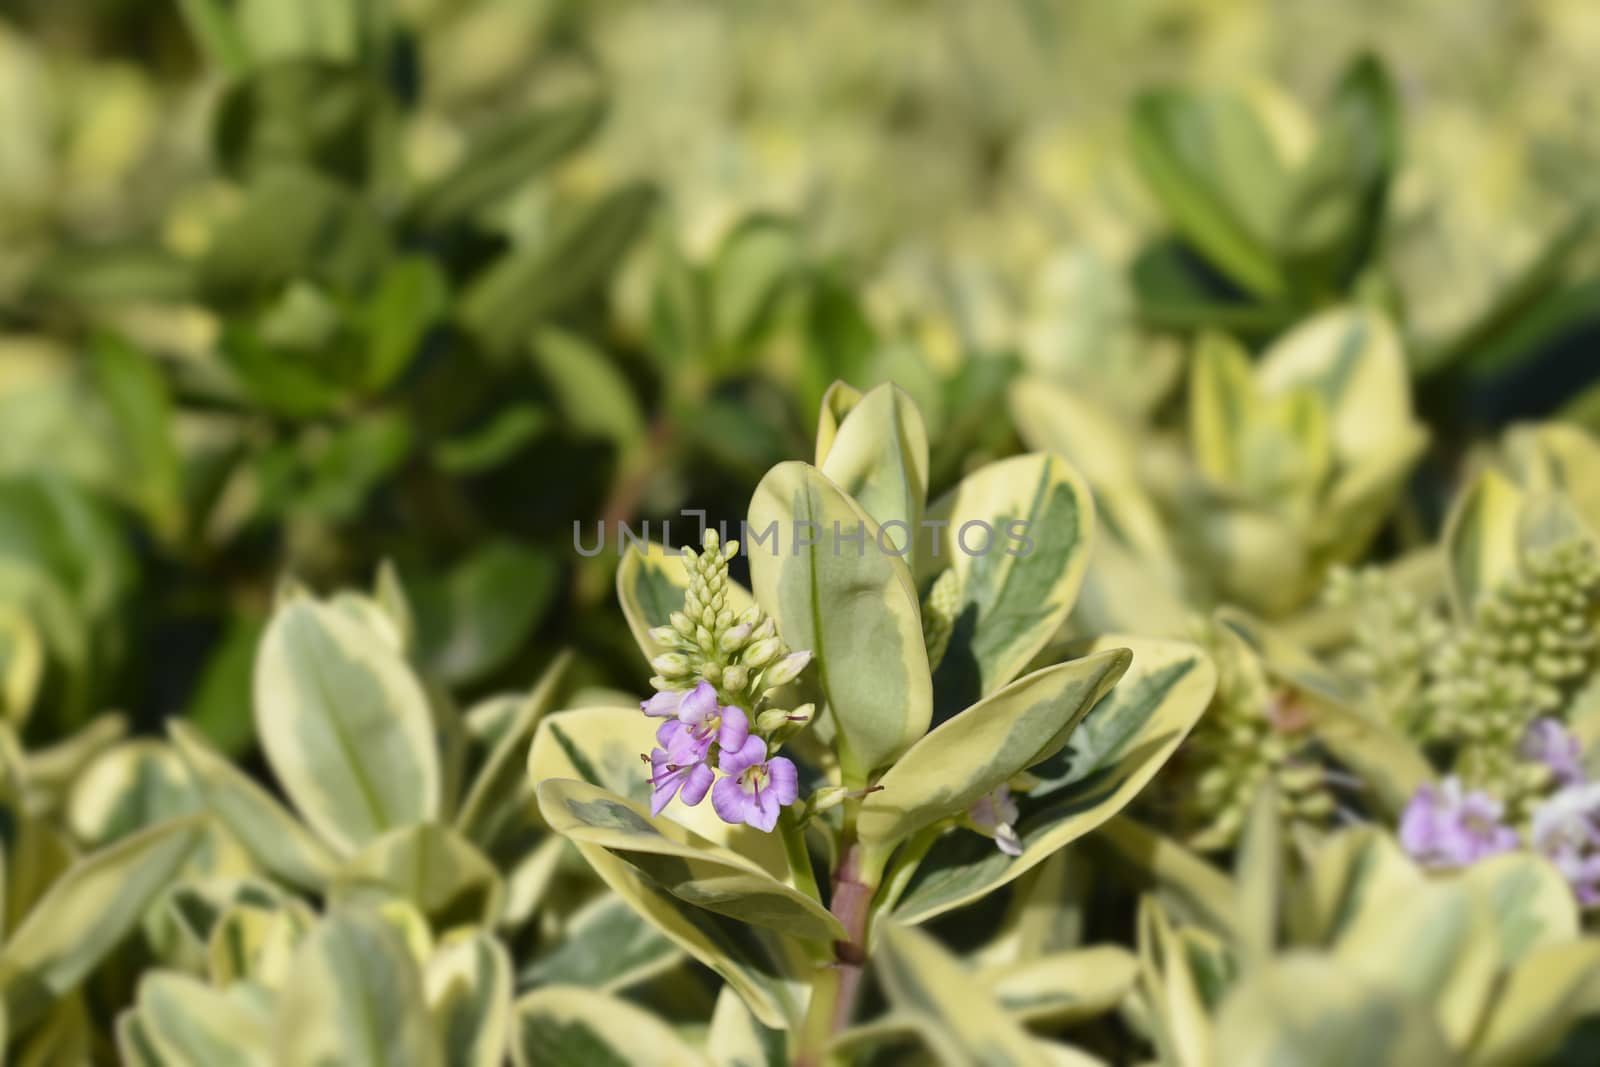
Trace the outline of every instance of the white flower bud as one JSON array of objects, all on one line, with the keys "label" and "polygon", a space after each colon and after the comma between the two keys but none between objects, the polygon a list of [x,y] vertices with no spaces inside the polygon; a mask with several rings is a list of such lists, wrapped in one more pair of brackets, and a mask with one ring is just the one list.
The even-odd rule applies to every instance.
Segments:
[{"label": "white flower bud", "polygon": [[781,641],[774,636],[755,642],[747,648],[742,658],[744,663],[751,668],[760,669],[765,667],[775,659],[781,650]]},{"label": "white flower bud", "polygon": [[749,679],[749,672],[743,665],[733,664],[722,670],[722,686],[730,692],[740,692],[747,686]]},{"label": "white flower bud", "polygon": [[786,656],[767,670],[762,679],[763,687],[774,688],[784,685],[798,677],[813,657],[811,651],[801,651]]},{"label": "white flower bud", "polygon": [[690,664],[685,656],[678,653],[668,653],[655,657],[651,662],[652,668],[664,677],[680,677],[688,673],[690,669]]},{"label": "white flower bud", "polygon": [[751,635],[752,627],[747,623],[743,623],[725,631],[717,645],[721,651],[727,653],[735,652],[744,645]]}]

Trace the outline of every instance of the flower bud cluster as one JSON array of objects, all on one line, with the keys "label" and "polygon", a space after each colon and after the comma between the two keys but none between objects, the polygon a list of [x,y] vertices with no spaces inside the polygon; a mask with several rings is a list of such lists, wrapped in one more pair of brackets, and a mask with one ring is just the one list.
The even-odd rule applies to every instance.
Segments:
[{"label": "flower bud cluster", "polygon": [[1431,660],[1449,639],[1449,629],[1440,612],[1423,603],[1417,595],[1396,585],[1378,568],[1353,569],[1338,567],[1330,573],[1324,599],[1330,606],[1349,609],[1355,614],[1352,645],[1340,656],[1339,666],[1364,687],[1377,711],[1404,729],[1417,729],[1428,708],[1423,693]]},{"label": "flower bud cluster", "polygon": [[[789,652],[778,634],[775,622],[756,604],[735,613],[731,605],[728,563],[738,552],[738,541],[722,544],[716,531],[707,529],[700,554],[686,548],[683,554],[689,578],[682,609],[671,614],[668,624],[651,629],[650,636],[665,651],[652,660],[652,686],[659,691],[688,690],[703,680],[715,686],[723,702],[754,710],[799,676],[811,658],[809,652]],[[791,727],[797,720],[810,718],[810,706],[795,709],[767,709],[757,714],[775,722],[774,711]]]},{"label": "flower bud cluster", "polygon": [[1478,598],[1470,624],[1442,647],[1431,666],[1429,683],[1424,695],[1428,708],[1426,732],[1429,739],[1456,745],[1463,782],[1486,787],[1509,800],[1529,788],[1515,768],[1517,746],[1534,719],[1560,713],[1572,691],[1596,666],[1596,626],[1600,616],[1600,563],[1590,542],[1575,539],[1551,548],[1527,553],[1520,571]]},{"label": "flower bud cluster", "polygon": [[1219,686],[1213,705],[1191,736],[1186,751],[1200,771],[1197,777],[1186,781],[1177,800],[1181,822],[1191,828],[1186,836],[1193,847],[1204,849],[1224,848],[1235,842],[1261,789],[1270,783],[1276,790],[1281,813],[1286,822],[1321,823],[1333,813],[1335,805],[1322,769],[1313,754],[1309,720],[1287,691],[1271,687],[1258,663],[1238,649],[1238,656],[1219,656]]}]

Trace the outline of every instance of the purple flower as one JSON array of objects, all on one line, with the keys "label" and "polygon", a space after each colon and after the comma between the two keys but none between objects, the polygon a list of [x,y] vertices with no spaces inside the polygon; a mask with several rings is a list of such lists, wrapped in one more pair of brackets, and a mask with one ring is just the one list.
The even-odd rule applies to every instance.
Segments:
[{"label": "purple flower", "polygon": [[714,776],[710,763],[703,761],[682,765],[673,762],[666,751],[656,747],[650,754],[652,795],[651,808],[653,815],[659,815],[676,794],[687,806],[695,806],[703,800],[712,783]]},{"label": "purple flower", "polygon": [[715,712],[717,705],[715,688],[708,682],[702,680],[692,689],[684,691],[668,690],[659,692],[649,699],[641,703],[641,709],[646,716],[664,718],[682,718],[686,714],[696,719]]},{"label": "purple flower", "polygon": [[681,796],[685,804],[693,806],[701,801],[710,787],[714,776],[710,762],[710,752],[713,741],[725,750],[739,750],[749,739],[749,721],[742,708],[718,705],[714,686],[702,680],[694,689],[684,692],[662,692],[641,704],[641,710],[648,716],[669,718],[658,729],[656,737],[659,746],[650,753],[653,814],[659,815],[675,794]]},{"label": "purple flower", "polygon": [[1023,851],[1022,843],[1014,827],[1020,813],[1007,785],[1003,784],[995,790],[979,798],[970,808],[968,814],[974,825],[980,832],[992,837],[1001,852],[1010,856],[1020,856]]},{"label": "purple flower", "polygon": [[1586,777],[1582,763],[1582,745],[1578,738],[1569,732],[1559,720],[1549,717],[1543,717],[1531,723],[1520,746],[1523,757],[1547,765],[1560,785],[1568,786],[1582,783]]},{"label": "purple flower", "polygon": [[722,746],[718,767],[728,775],[717,782],[712,795],[713,808],[723,820],[731,824],[743,823],[766,832],[772,831],[776,825],[781,807],[795,802],[798,796],[798,779],[795,764],[782,756],[767,758],[766,744],[760,737],[748,736],[741,747]]},{"label": "purple flower", "polygon": [[1579,901],[1586,906],[1600,905],[1600,820],[1600,783],[1570,785],[1554,794],[1536,809],[1531,820],[1531,833],[1534,848],[1549,859],[1565,876]]},{"label": "purple flower", "polygon": [[1519,847],[1519,836],[1514,829],[1503,824],[1504,806],[1488,794],[1478,790],[1464,792],[1457,778],[1449,777],[1437,788],[1426,784],[1417,789],[1401,818],[1399,836],[1403,848],[1423,865],[1431,867],[1464,867],[1495,854]]}]

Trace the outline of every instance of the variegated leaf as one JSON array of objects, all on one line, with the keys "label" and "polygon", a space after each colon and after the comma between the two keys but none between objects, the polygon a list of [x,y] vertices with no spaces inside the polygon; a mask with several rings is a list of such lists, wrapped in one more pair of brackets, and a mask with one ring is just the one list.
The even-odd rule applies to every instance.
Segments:
[{"label": "variegated leaf", "polygon": [[567,780],[542,781],[538,789],[540,808],[553,830],[578,843],[605,848],[678,899],[740,921],[772,929],[790,936],[818,941],[844,940],[848,937],[840,922],[814,899],[771,876],[757,864],[669,820],[650,817],[648,809],[587,783]]},{"label": "variegated leaf", "polygon": [[480,930],[442,942],[424,966],[423,984],[434,1026],[442,1041],[445,1067],[501,1067],[508,1047],[513,990],[510,960],[503,945],[491,935]]},{"label": "variegated leaf", "polygon": [[764,1026],[753,1016],[740,998],[728,987],[724,986],[719,992],[707,1036],[707,1054],[716,1067],[782,1067],[789,1062],[786,1034]]},{"label": "variegated leaf", "polygon": [[399,653],[371,630],[336,609],[298,595],[279,608],[263,636],[255,666],[254,699],[258,736],[274,773],[306,821],[327,841],[343,852],[353,852],[385,831],[436,816],[441,808],[441,769],[428,695]]},{"label": "variegated leaf", "polygon": [[1425,1005],[1384,986],[1372,982],[1328,957],[1290,954],[1246,978],[1224,1004],[1217,1022],[1217,1062],[1236,1067],[1347,1067],[1354,1064],[1391,1065],[1395,1067],[1444,1067],[1459,1062]]},{"label": "variegated leaf", "polygon": [[1483,902],[1460,883],[1430,880],[1415,887],[1405,897],[1376,901],[1354,913],[1335,944],[1334,957],[1354,975],[1362,976],[1386,991],[1399,991],[1428,1006],[1451,1048],[1465,1049],[1492,995],[1500,964],[1498,931]]},{"label": "variegated leaf", "polygon": [[624,901],[610,895],[600,896],[574,914],[565,928],[561,942],[549,952],[533,960],[518,976],[519,988],[544,985],[580,986],[608,991],[620,990],[659,973],[683,958],[677,946]]},{"label": "variegated leaf", "polygon": [[1470,620],[1479,596],[1517,571],[1518,563],[1518,519],[1524,499],[1520,490],[1503,476],[1492,470],[1485,470],[1465,492],[1459,495],[1445,524],[1443,539],[1449,573],[1451,597],[1458,619]]},{"label": "variegated leaf", "polygon": [[1325,310],[1282,336],[1261,355],[1257,373],[1264,391],[1277,396],[1295,389],[1310,389],[1320,398],[1331,417],[1332,441],[1340,462],[1347,466],[1376,454],[1411,450],[1418,427],[1412,412],[1411,373],[1396,328],[1382,312],[1368,305]]},{"label": "variegated leaf", "polygon": [[1024,853],[1014,859],[999,852],[989,839],[965,831],[945,835],[932,846],[896,911],[904,922],[919,922],[976,899],[1026,872],[1065,845],[1100,826],[1123,809],[1167,761],[1208,705],[1216,685],[1216,670],[1200,648],[1188,643],[1109,635],[1089,645],[1088,652],[1120,647],[1131,648],[1134,657],[1120,683],[1083,719],[1057,755],[1030,770],[1040,782],[1031,793],[1016,796],[1021,815],[1016,825]]},{"label": "variegated leaf", "polygon": [[538,721],[551,710],[558,690],[572,657],[570,652],[563,652],[556,657],[527,696],[518,701],[509,721],[498,734],[492,749],[473,781],[456,817],[455,825],[461,833],[481,846],[487,847],[506,816],[502,809],[511,802],[524,779],[525,755]]},{"label": "variegated leaf", "polygon": [[1019,963],[986,968],[977,976],[1002,1009],[1020,1021],[1062,1024],[1081,1021],[1114,1010],[1135,985],[1138,973],[1137,959],[1123,947],[1109,944],[1049,954]]},{"label": "variegated leaf", "polygon": [[943,723],[911,747],[877,783],[880,788],[863,800],[857,824],[861,841],[868,847],[885,853],[901,840],[943,818],[965,812],[974,802],[1006,783],[1019,772],[1057,753],[1080,721],[1123,675],[1132,657],[1128,651],[1113,649],[1035,672],[1015,682]]},{"label": "variegated leaf", "polygon": [[1094,502],[1084,481],[1065,460],[1050,454],[1029,454],[982,466],[929,508],[926,525],[919,532],[916,558],[918,585],[927,586],[945,569],[953,570],[958,603],[945,613],[950,636],[934,676],[935,720],[940,722],[1012,681],[1049,640],[1070,612],[1086,572],[1094,520]]},{"label": "variegated leaf", "polygon": [[1462,871],[1459,878],[1486,908],[1500,939],[1498,957],[1502,970],[1515,966],[1531,953],[1551,945],[1566,943],[1580,936],[1580,917],[1573,891],[1559,870],[1550,861],[1529,852],[1512,852],[1486,858]]},{"label": "variegated leaf", "polygon": [[325,887],[338,860],[330,850],[274,798],[274,797],[205,742],[199,733],[180,719],[168,719],[167,732],[210,811],[264,871],[306,889],[318,891]]},{"label": "variegated leaf", "polygon": [[242,983],[221,991],[177,972],[152,972],[139,985],[137,1009],[143,1037],[159,1062],[172,1067],[269,1067],[272,1013],[270,999],[263,989]]},{"label": "variegated leaf", "polygon": [[716,973],[734,990],[764,1026],[786,1030],[797,1024],[813,964],[792,941],[763,928],[738,921],[682,901],[638,872],[633,866],[601,846],[578,843],[576,848],[608,888],[693,958]]},{"label": "variegated leaf", "polygon": [[1093,841],[1103,844],[1152,883],[1152,887],[1167,911],[1225,937],[1234,938],[1237,923],[1234,886],[1224,874],[1177,842],[1126,816],[1118,816],[1109,820],[1097,831]]},{"label": "variegated leaf", "polygon": [[162,742],[141,739],[123,743],[98,755],[75,780],[66,805],[67,821],[75,837],[89,848],[97,847],[163,821],[194,813],[203,806],[178,755]]},{"label": "variegated leaf", "polygon": [[872,964],[893,1008],[922,1020],[929,1034],[937,1035],[937,1043],[958,1051],[969,1062],[1001,1067],[1046,1067],[1048,1061],[1024,1031],[956,960],[936,940],[916,929],[887,920],[879,930],[879,947]]},{"label": "variegated leaf", "polygon": [[417,963],[402,936],[387,922],[368,914],[337,912],[329,916],[301,943],[292,965],[293,978],[280,990],[272,1026],[274,1067],[439,1067],[444,1063],[439,1035],[430,1016]]},{"label": "variegated leaf", "polygon": [[826,389],[820,405],[818,428],[816,436],[815,465],[820,468],[824,463],[832,447],[839,428],[863,396],[862,392],[843,381],[836,380]]},{"label": "variegated leaf", "polygon": [[517,1067],[710,1067],[708,1061],[680,1038],[663,1021],[631,1003],[586,989],[556,986],[532,991],[516,1001],[513,1017],[512,1059]]},{"label": "variegated leaf", "polygon": [[[818,680],[837,731],[840,760],[848,781],[863,785],[874,770],[889,763],[924,734],[930,722],[932,695],[918,599],[907,564],[878,545],[878,528],[859,506],[813,466],[793,462],[776,465],[759,483],[749,508],[750,543],[746,546],[756,598],[774,619],[789,648],[812,651],[819,665]],[[760,540],[770,530],[772,544]]]},{"label": "variegated leaf", "polygon": [[78,861],[59,878],[0,950],[0,991],[9,1025],[18,1032],[39,1019],[56,999],[70,992],[136,925],[158,893],[168,885],[202,837],[203,823],[186,818],[146,830]]},{"label": "variegated leaf", "polygon": [[1506,973],[1465,1061],[1476,1067],[1516,1067],[1539,1062],[1556,1048],[1575,1022],[1600,1011],[1600,939],[1589,937],[1536,947]]},{"label": "variegated leaf", "polygon": [[817,466],[823,474],[860,505],[882,531],[884,539],[902,553],[912,550],[925,507],[929,473],[928,440],[922,417],[911,397],[891,383],[884,383],[863,395],[838,426],[825,453],[819,448]]}]

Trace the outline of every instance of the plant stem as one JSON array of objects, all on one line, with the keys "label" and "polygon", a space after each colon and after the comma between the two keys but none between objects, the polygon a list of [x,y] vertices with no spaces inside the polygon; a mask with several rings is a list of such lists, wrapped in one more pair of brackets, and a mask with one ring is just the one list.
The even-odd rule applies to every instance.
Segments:
[{"label": "plant stem", "polygon": [[813,984],[812,996],[794,1063],[798,1067],[822,1067],[832,1037],[847,1027],[853,1015],[867,959],[867,926],[876,886],[871,873],[862,868],[862,850],[851,829],[847,829],[842,844],[841,861],[834,877],[831,911],[844,927],[848,938],[834,943],[834,963],[819,970]]}]

